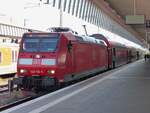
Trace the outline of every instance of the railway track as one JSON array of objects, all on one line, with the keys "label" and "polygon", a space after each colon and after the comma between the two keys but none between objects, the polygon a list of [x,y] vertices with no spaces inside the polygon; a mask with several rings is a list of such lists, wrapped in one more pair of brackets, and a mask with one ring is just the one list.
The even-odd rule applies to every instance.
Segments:
[{"label": "railway track", "polygon": [[0,86],[0,94],[8,91],[8,84],[6,85]]},{"label": "railway track", "polygon": [[0,86],[2,89],[0,91],[0,111],[2,111],[18,105],[22,103],[26,102],[39,97],[55,91],[64,87],[52,89],[48,91],[40,91],[37,93],[32,92],[34,91],[21,91],[23,90],[16,91],[16,88],[14,88],[12,92],[9,92],[9,90],[8,85],[4,85],[6,86]]},{"label": "railway track", "polygon": [[[55,88],[45,92],[42,92],[42,91],[36,94],[36,93],[31,92],[31,93],[29,92],[21,92],[21,90],[19,95],[18,93],[17,95],[15,94],[19,92],[18,90],[17,92],[14,88],[13,92],[10,93],[8,87],[8,85],[2,86],[0,86],[0,87],[4,89],[2,90],[0,90],[0,111],[2,111],[18,105],[31,100],[47,94],[63,88],[68,86],[77,82],[77,81],[74,82],[66,84],[65,85],[58,88]],[[20,99],[20,93],[22,95],[23,93],[26,94],[28,94],[21,98]]]},{"label": "railway track", "polygon": [[0,78],[0,94],[4,92],[7,92],[8,90],[8,85],[9,87],[8,82],[8,81],[13,79],[12,75],[10,78],[10,73],[8,77],[8,75],[4,76],[6,75],[1,75]]},{"label": "railway track", "polygon": [[16,88],[16,86],[12,87],[9,85],[13,85],[11,83],[11,79],[7,78],[9,79],[8,82],[9,83],[1,84],[0,87],[0,111],[2,111],[9,108],[20,104],[33,99],[39,96],[35,94],[36,93],[23,91],[19,90],[21,91],[16,91],[17,86]]},{"label": "railway track", "polygon": [[32,96],[28,96],[30,97],[26,97],[22,99],[17,100],[13,102],[3,105],[0,106],[0,111],[2,111],[12,107],[20,104],[28,101],[34,99]]},{"label": "railway track", "polygon": [[[2,86],[0,86],[0,87],[7,88],[1,91],[0,92],[0,111],[2,111],[10,108],[14,106],[16,106],[20,104],[31,100],[37,98],[46,94],[51,93],[55,91],[66,87],[74,84],[78,82],[80,82],[89,78],[93,77],[94,76],[89,76],[78,80],[73,81],[63,85],[60,87],[55,88],[45,92],[42,92],[42,91],[38,93],[33,93],[33,91],[31,92],[26,92],[28,93],[19,91],[13,90],[13,92],[11,93],[9,92],[8,85]],[[28,94],[26,95],[22,98],[20,98],[17,93],[17,96],[15,95],[18,91],[19,92],[22,94],[25,93],[23,94]],[[7,104],[7,102],[5,102],[9,100],[5,100],[5,97],[9,97],[11,101],[10,100]],[[4,104],[1,104],[1,100],[5,101],[4,102]],[[11,99],[13,98],[18,96],[19,98],[15,99]],[[5,93],[4,94],[3,96],[1,92]],[[2,100],[1,98],[2,96]]]},{"label": "railway track", "polygon": [[[12,79],[13,81],[14,74],[10,74],[6,75],[1,75],[0,78],[0,94],[6,92],[10,91],[9,90],[9,88],[12,88],[8,85],[12,85],[11,86],[13,85]],[[13,89],[16,89],[16,87],[15,85]],[[9,84],[9,82],[10,82],[10,83]]]},{"label": "railway track", "polygon": [[[0,86],[0,94],[7,92],[9,92],[8,84],[6,85]],[[14,90],[16,90],[17,89],[15,85],[13,89]]]},{"label": "railway track", "polygon": [[0,87],[4,89],[0,90],[0,111],[2,111],[18,105],[31,100],[39,97],[48,93],[49,92],[43,92],[35,93],[32,91],[27,91],[21,90],[17,91],[15,86],[14,90],[13,88],[13,91],[10,92],[8,86],[9,85],[4,85],[6,86],[0,86]]}]

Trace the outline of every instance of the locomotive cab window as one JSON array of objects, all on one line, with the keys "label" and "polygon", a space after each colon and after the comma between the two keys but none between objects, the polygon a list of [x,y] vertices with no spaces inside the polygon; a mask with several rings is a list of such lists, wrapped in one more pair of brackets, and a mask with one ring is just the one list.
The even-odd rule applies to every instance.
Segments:
[{"label": "locomotive cab window", "polygon": [[35,35],[28,37],[28,35],[23,38],[23,46],[22,51],[27,52],[54,52],[56,49],[57,44],[58,40],[58,35],[50,36],[52,35],[42,35],[38,34],[40,35]]}]

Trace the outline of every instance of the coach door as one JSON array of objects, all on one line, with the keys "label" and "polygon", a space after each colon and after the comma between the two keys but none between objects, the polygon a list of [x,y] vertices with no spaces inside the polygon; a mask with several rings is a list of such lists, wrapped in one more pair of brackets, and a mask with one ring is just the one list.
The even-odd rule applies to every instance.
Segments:
[{"label": "coach door", "polygon": [[112,68],[112,49],[110,48],[107,49],[108,53],[108,69],[111,68]]},{"label": "coach door", "polygon": [[75,67],[75,63],[74,58],[75,60],[74,55],[74,42],[73,41],[69,41],[67,45],[68,51],[67,55],[68,54],[69,62],[68,66],[69,64],[68,68],[69,66],[69,71],[72,76],[72,78],[75,76],[73,74],[75,73],[73,73],[75,69],[74,65]]},{"label": "coach door", "polygon": [[115,68],[116,62],[116,48],[113,48],[113,52],[112,59],[113,68]]}]

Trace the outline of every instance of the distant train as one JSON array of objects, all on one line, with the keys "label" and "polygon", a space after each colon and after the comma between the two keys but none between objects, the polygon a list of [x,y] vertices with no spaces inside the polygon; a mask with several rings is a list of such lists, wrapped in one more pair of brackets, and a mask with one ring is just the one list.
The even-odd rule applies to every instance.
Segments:
[{"label": "distant train", "polygon": [[17,69],[17,76],[14,80],[14,83],[18,85],[18,87],[23,88],[30,88],[28,89],[37,88],[46,88],[50,86],[57,85],[78,79],[98,72],[116,67],[130,62],[136,60],[140,58],[139,52],[124,45],[108,41],[105,37],[99,34],[95,34],[91,36],[80,36],[76,34],[69,32],[63,32],[59,31],[59,32],[54,31],[50,33],[46,32],[44,33],[26,33],[24,34],[20,45],[20,49],[18,58]]},{"label": "distant train", "polygon": [[19,45],[20,44],[11,42],[7,42],[3,41],[5,42],[0,42],[0,71],[1,69],[0,74],[1,77],[7,74],[15,74],[17,71],[17,67],[16,69],[17,65],[17,60],[19,49]]}]

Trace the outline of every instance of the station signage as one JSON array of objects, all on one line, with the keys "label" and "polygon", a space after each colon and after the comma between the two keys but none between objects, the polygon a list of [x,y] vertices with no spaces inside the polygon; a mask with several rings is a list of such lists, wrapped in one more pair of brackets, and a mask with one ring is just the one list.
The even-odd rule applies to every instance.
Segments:
[{"label": "station signage", "polygon": [[143,15],[127,15],[125,19],[126,23],[127,24],[136,25],[141,24],[145,24],[145,16]]}]

